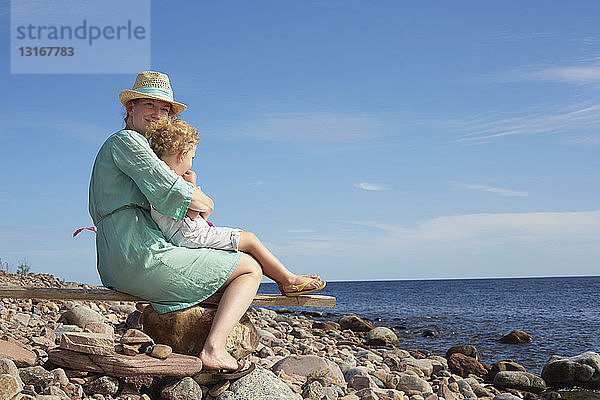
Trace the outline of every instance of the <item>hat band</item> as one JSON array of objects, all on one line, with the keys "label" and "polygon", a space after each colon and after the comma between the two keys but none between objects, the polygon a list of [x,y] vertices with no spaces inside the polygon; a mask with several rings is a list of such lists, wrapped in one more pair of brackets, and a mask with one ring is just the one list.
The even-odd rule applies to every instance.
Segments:
[{"label": "hat band", "polygon": [[134,89],[133,90],[140,93],[157,97],[163,98],[167,101],[169,102],[173,102],[173,93],[165,89],[149,86],[145,86],[147,87],[141,87]]}]

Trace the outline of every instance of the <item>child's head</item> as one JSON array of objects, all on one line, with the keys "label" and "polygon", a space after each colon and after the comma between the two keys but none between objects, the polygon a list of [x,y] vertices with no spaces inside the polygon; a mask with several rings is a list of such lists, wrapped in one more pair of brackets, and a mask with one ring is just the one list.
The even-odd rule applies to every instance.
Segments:
[{"label": "child's head", "polygon": [[179,175],[182,175],[191,168],[192,160],[195,154],[197,144],[200,138],[197,130],[181,119],[163,118],[150,124],[147,128],[145,135],[150,141],[150,145],[154,152],[173,170]]}]

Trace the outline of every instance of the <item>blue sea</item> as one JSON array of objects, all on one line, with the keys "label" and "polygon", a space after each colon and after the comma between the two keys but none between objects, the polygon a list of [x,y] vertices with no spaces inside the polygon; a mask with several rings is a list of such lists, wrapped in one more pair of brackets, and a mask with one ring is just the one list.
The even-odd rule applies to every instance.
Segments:
[{"label": "blue sea", "polygon": [[[600,352],[600,297],[597,292],[600,287],[600,277],[552,277],[541,278],[367,281],[329,282],[321,294],[335,296],[337,300],[336,308],[304,308],[300,310],[325,312],[323,319],[335,321],[347,313],[355,313],[372,321],[377,326],[386,326],[394,329],[400,340],[402,348],[423,350],[442,357],[452,345],[463,344],[473,345],[478,349],[482,362],[491,363],[508,358],[525,366],[529,372],[540,374],[543,367],[551,355],[572,356],[587,351]],[[533,343],[516,345],[500,344],[495,341],[514,329],[523,330],[531,335]],[[278,293],[274,284],[261,284],[260,293]],[[437,335],[433,337],[422,336],[425,330],[437,331]]]}]

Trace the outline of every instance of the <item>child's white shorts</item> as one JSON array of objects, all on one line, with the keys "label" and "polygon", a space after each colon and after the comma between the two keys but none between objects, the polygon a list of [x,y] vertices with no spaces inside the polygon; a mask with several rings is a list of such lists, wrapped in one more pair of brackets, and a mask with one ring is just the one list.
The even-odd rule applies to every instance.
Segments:
[{"label": "child's white shorts", "polygon": [[187,216],[181,221],[162,215],[151,207],[151,215],[164,235],[166,240],[175,245],[190,248],[198,248],[203,247],[226,250],[238,251],[241,229],[225,227],[210,226],[200,215],[194,221]]}]

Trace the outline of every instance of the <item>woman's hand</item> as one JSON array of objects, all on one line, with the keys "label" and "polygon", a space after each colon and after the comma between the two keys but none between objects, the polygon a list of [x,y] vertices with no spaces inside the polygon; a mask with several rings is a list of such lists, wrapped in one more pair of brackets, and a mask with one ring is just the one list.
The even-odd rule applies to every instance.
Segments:
[{"label": "woman's hand", "polygon": [[196,173],[190,170],[187,170],[182,176],[184,180],[188,182],[194,184],[192,185],[196,186],[197,177]]}]

